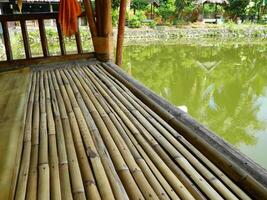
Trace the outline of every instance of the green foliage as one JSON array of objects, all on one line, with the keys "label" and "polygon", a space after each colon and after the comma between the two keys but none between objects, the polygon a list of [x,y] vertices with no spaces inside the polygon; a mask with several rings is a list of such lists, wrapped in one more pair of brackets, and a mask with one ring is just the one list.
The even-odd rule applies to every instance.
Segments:
[{"label": "green foliage", "polygon": [[168,21],[170,21],[175,15],[176,8],[173,1],[170,1],[166,3],[161,5],[158,9],[157,12],[158,15],[160,15],[165,23]]},{"label": "green foliage", "polygon": [[145,10],[148,5],[149,4],[147,0],[132,0],[131,3],[131,8],[135,10]]},{"label": "green foliage", "polygon": [[249,2],[249,0],[229,0],[230,5],[225,9],[227,13],[230,17],[230,18],[235,19],[238,17],[242,17],[243,18],[245,17],[246,9],[247,6]]},{"label": "green foliage", "polygon": [[144,13],[144,11],[138,11],[134,14],[128,14],[128,27],[131,28],[139,28],[143,25],[143,21],[147,18],[146,17]]},{"label": "green foliage", "polygon": [[120,0],[112,0],[112,9],[117,9],[120,5]]},{"label": "green foliage", "polygon": [[117,26],[118,25],[119,15],[119,10],[117,9],[112,9],[112,24],[113,26]]},{"label": "green foliage", "polygon": [[155,28],[157,24],[155,21],[151,21],[149,24],[150,29],[151,28]]}]

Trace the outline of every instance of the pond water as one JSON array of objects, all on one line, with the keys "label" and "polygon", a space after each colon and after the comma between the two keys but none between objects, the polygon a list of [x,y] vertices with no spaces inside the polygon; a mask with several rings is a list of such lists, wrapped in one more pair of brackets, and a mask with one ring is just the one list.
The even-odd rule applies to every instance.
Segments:
[{"label": "pond water", "polygon": [[172,103],[177,106],[186,106],[190,115],[198,121],[203,124],[247,155],[262,166],[267,169],[267,158],[266,154],[267,150],[267,41],[251,42],[246,42],[240,43],[235,41],[229,42],[217,40],[205,42],[177,42],[169,44],[159,43],[161,44],[131,45],[125,47],[124,52],[123,65],[125,70],[136,79],[155,92]]}]

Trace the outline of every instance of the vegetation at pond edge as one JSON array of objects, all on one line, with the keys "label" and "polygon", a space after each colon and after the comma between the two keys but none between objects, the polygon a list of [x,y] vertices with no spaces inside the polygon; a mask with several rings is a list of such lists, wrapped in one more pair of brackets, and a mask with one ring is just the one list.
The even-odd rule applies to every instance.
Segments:
[{"label": "vegetation at pond edge", "polygon": [[[209,1],[201,0],[128,0],[127,21],[127,26],[131,28],[139,28],[145,25],[154,28],[155,26],[168,25],[181,25],[197,22],[202,22],[206,19],[217,19],[217,22],[222,23],[224,22],[229,23],[243,23],[247,24],[250,23],[267,24],[267,0],[232,0],[220,1],[216,4],[209,3]],[[112,15],[113,19],[113,25],[117,25],[119,13],[119,0],[113,0],[113,11]],[[211,22],[211,20],[206,20]]]}]

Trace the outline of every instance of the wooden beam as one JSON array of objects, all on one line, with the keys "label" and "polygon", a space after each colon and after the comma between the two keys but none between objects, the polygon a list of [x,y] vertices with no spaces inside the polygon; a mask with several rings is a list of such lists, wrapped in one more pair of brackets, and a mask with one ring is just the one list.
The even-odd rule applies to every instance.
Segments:
[{"label": "wooden beam", "polygon": [[0,64],[0,72],[4,71],[11,70],[19,68],[28,67],[33,65],[44,64],[60,62],[63,62],[77,60],[94,58],[95,57],[95,53],[93,52],[89,53],[77,54],[72,54],[61,56],[50,56],[45,58],[43,57],[36,57],[28,59],[21,59],[9,61],[1,61]]},{"label": "wooden beam", "polygon": [[49,55],[48,46],[46,34],[45,28],[44,21],[43,19],[39,19],[38,21],[39,27],[40,36],[42,48],[43,53],[44,57],[48,57]]},{"label": "wooden beam", "polygon": [[25,52],[25,57],[27,58],[31,58],[32,56],[29,42],[29,38],[27,29],[26,22],[23,18],[22,20],[20,20],[21,29],[22,33],[24,46]]},{"label": "wooden beam", "polygon": [[78,54],[82,54],[83,52],[82,43],[81,39],[80,34],[79,28],[77,33],[75,33],[75,37],[77,49]]},{"label": "wooden beam", "polygon": [[[58,16],[58,12],[52,12],[54,13],[46,12],[42,12],[44,13],[40,13],[22,14],[8,14],[0,15],[0,21],[20,21],[22,19],[26,20],[30,20],[47,19],[56,19]],[[84,11],[79,17],[84,16],[86,16],[85,15]]]},{"label": "wooden beam", "polygon": [[84,0],[85,14],[86,14],[89,25],[89,26],[91,33],[92,37],[97,37],[97,30],[95,22],[95,18],[93,12],[91,0]]},{"label": "wooden beam", "polygon": [[63,33],[62,33],[60,25],[58,19],[56,19],[57,30],[58,34],[60,47],[61,53],[61,55],[66,55],[66,50],[65,46]]},{"label": "wooden beam", "polygon": [[123,42],[124,38],[125,24],[126,12],[127,0],[121,0],[120,7],[119,21],[118,28],[117,42],[116,57],[116,64],[119,66],[121,66],[122,62],[123,48]]},{"label": "wooden beam", "polygon": [[10,38],[8,28],[8,23],[6,21],[2,21],[3,34],[4,40],[5,49],[6,53],[6,57],[8,61],[13,60],[12,48],[11,47]]}]

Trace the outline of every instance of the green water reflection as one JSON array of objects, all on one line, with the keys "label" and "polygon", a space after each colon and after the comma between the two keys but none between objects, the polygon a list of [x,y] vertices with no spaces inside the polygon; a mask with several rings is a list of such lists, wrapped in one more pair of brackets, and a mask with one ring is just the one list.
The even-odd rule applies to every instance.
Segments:
[{"label": "green water reflection", "polygon": [[267,168],[267,157],[265,153],[267,149],[267,42],[250,43],[242,44],[213,41],[208,43],[194,44],[183,43],[175,44],[165,44],[138,46],[136,45],[125,47],[124,54],[124,69],[136,79],[158,94],[177,106],[184,105],[188,108],[188,113],[200,122],[204,124],[264,167]]}]

